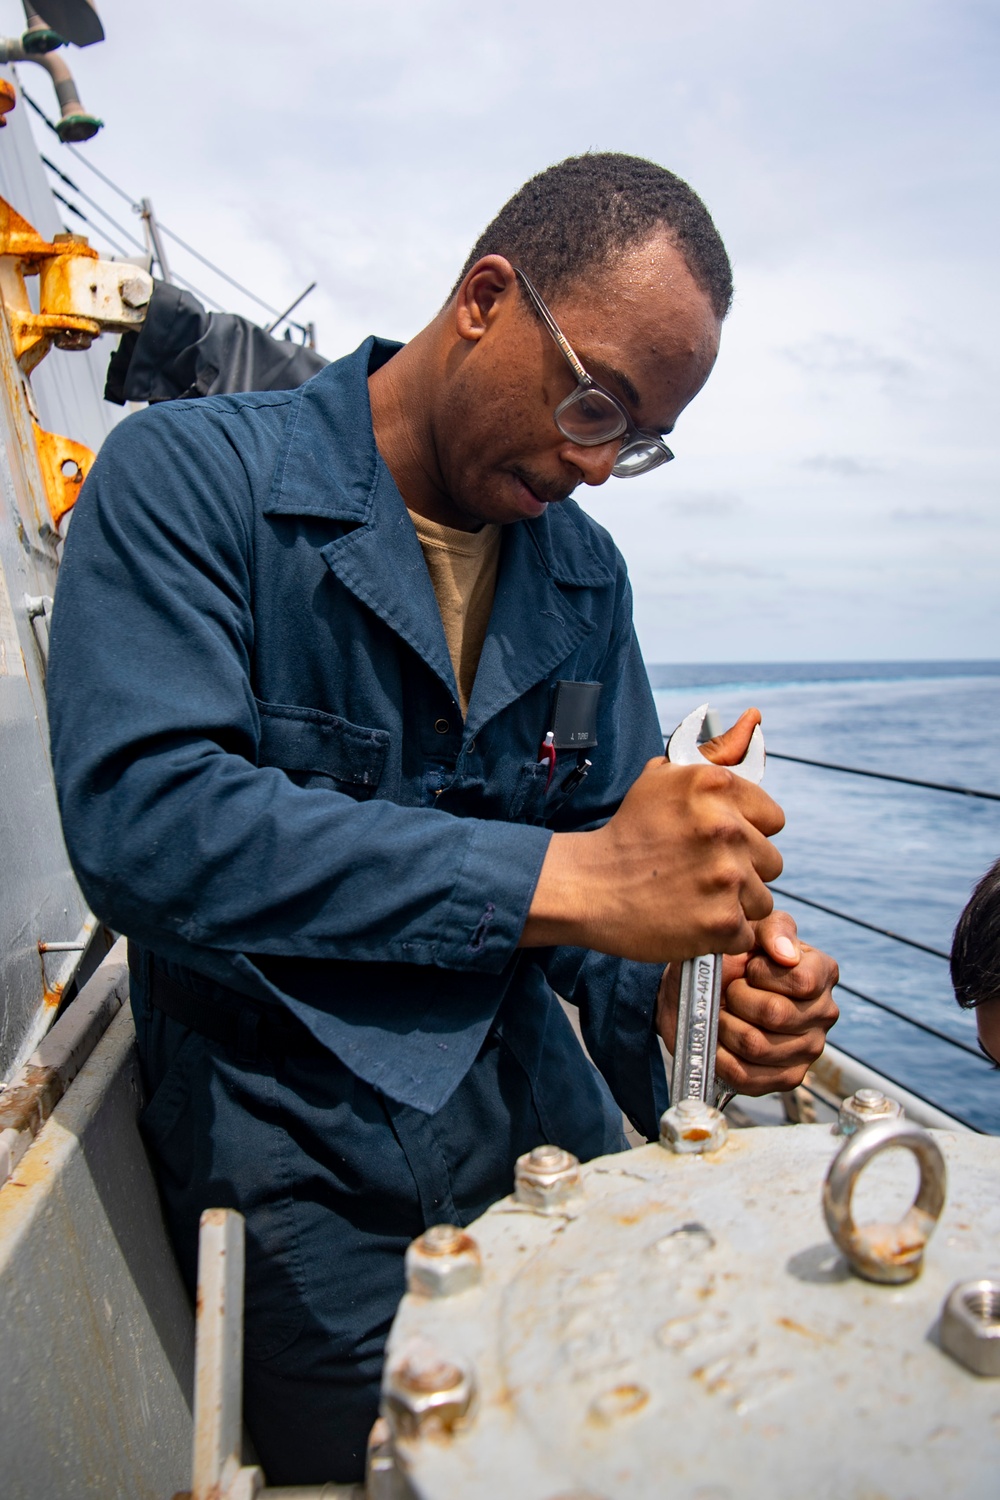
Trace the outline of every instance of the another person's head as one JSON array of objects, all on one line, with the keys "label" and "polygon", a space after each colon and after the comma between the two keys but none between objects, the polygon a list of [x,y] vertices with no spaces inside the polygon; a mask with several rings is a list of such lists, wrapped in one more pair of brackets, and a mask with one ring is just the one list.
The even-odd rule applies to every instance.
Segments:
[{"label": "another person's head", "polygon": [[[458,511],[473,522],[533,519],[584,483],[602,484],[639,434],[662,439],[707,379],[717,356],[721,324],[732,302],[732,270],[722,241],[701,199],[677,176],[647,160],[608,152],[571,158],[537,175],[516,193],[478,239],[447,304],[432,326],[437,338],[435,378],[428,399],[436,459],[445,491]],[[606,427],[587,428],[601,404],[579,396],[555,421],[557,409],[582,389],[530,290],[536,290],[587,373],[622,409],[628,429],[603,437]]]},{"label": "another person's head", "polygon": [[994,1061],[1000,1063],[1000,859],[978,883],[956,926],[951,953],[951,976],[957,1002],[965,1008],[975,1008],[981,1046]]}]

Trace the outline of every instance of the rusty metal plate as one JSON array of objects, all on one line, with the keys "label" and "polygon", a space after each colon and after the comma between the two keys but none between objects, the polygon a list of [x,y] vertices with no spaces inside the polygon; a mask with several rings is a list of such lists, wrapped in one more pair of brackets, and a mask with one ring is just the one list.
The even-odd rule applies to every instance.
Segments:
[{"label": "rusty metal plate", "polygon": [[[448,1298],[405,1297],[392,1331],[387,1369],[417,1347],[470,1369],[477,1391],[470,1414],[452,1433],[398,1439],[397,1461],[420,1500],[486,1500],[506,1494],[525,1500],[729,1500],[763,1493],[777,1500],[848,1500],[995,1497],[1000,1461],[1000,1381],[978,1379],[943,1353],[936,1339],[941,1304],[953,1283],[1000,1268],[1000,1140],[963,1133],[934,1132],[949,1167],[948,1199],[920,1279],[908,1286],[876,1286],[853,1277],[828,1237],[821,1210],[822,1181],[840,1142],[825,1125],[737,1131],[717,1157],[675,1156],[654,1145],[589,1163],[580,1201],[563,1214],[542,1216],[505,1198],[469,1228],[483,1252],[482,1285]],[[860,1218],[897,1217],[909,1203],[916,1174],[904,1153],[891,1152],[868,1168],[855,1199]]]}]

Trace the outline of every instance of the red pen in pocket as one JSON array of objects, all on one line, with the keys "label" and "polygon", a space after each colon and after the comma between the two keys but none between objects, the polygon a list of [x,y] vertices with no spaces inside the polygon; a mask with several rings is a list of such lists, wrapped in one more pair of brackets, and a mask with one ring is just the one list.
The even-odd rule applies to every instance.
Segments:
[{"label": "red pen in pocket", "polygon": [[556,750],[554,742],[554,731],[549,730],[546,734],[540,749],[538,764],[548,764],[548,771],[546,783],[546,792],[550,788],[556,765]]}]

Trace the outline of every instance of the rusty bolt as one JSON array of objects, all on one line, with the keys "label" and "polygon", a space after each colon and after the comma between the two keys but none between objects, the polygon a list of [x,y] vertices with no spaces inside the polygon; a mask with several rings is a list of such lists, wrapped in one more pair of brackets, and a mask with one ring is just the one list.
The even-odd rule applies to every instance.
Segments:
[{"label": "rusty bolt", "polygon": [[371,1428],[367,1443],[365,1489],[364,1494],[372,1500],[392,1500],[399,1492],[399,1476],[396,1464],[391,1429],[385,1417],[379,1416]]},{"label": "rusty bolt", "polygon": [[579,1159],[568,1151],[554,1145],[540,1145],[517,1159],[515,1170],[515,1197],[518,1202],[544,1212],[557,1209],[582,1190]]},{"label": "rusty bolt", "polygon": [[660,1143],[676,1153],[702,1153],[718,1151],[727,1142],[728,1126],[722,1111],[696,1098],[681,1099],[665,1111],[660,1120]]},{"label": "rusty bolt", "polygon": [[478,1285],[482,1276],[482,1265],[478,1245],[472,1237],[456,1226],[443,1224],[432,1226],[410,1244],[406,1252],[405,1265],[408,1292],[436,1297],[452,1295]]},{"label": "rusty bolt", "polygon": [[471,1372],[457,1361],[441,1356],[431,1349],[411,1349],[407,1356],[388,1368],[383,1382],[382,1409],[395,1436],[413,1437],[431,1432],[448,1433],[468,1413],[474,1393],[474,1382]]},{"label": "rusty bolt", "polygon": [[150,301],[151,293],[151,285],[148,280],[138,276],[131,276],[121,282],[119,290],[121,299],[125,306],[133,309],[137,309],[144,306]]},{"label": "rusty bolt", "polygon": [[87,331],[75,329],[63,329],[56,332],[53,337],[53,342],[56,347],[63,350],[82,351],[89,349],[93,343],[94,335]]},{"label": "rusty bolt", "polygon": [[840,1106],[837,1125],[834,1133],[843,1136],[851,1136],[864,1125],[876,1120],[901,1118],[903,1114],[902,1105],[877,1089],[861,1088],[844,1100]]},{"label": "rusty bolt", "polygon": [[943,1304],[940,1331],[941,1346],[958,1361],[979,1376],[1000,1376],[1000,1279],[984,1278],[957,1283],[952,1289]]}]

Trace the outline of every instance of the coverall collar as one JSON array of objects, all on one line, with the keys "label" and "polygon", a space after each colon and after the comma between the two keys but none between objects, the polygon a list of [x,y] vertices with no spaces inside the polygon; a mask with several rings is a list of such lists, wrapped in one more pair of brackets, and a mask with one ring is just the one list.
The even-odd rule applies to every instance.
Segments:
[{"label": "coverall collar", "polygon": [[[367,381],[402,345],[372,336],[353,353],[327,367],[292,394],[292,410],[265,514],[321,517],[350,525],[321,549],[333,574],[416,651],[457,700],[457,690],[440,616],[418,539],[399,491],[376,446],[372,426]],[[572,603],[573,589],[611,586],[614,578],[573,515],[574,501],[551,506],[538,520],[515,522],[505,528],[494,608],[465,724],[468,737],[555,669],[594,627]]]}]

